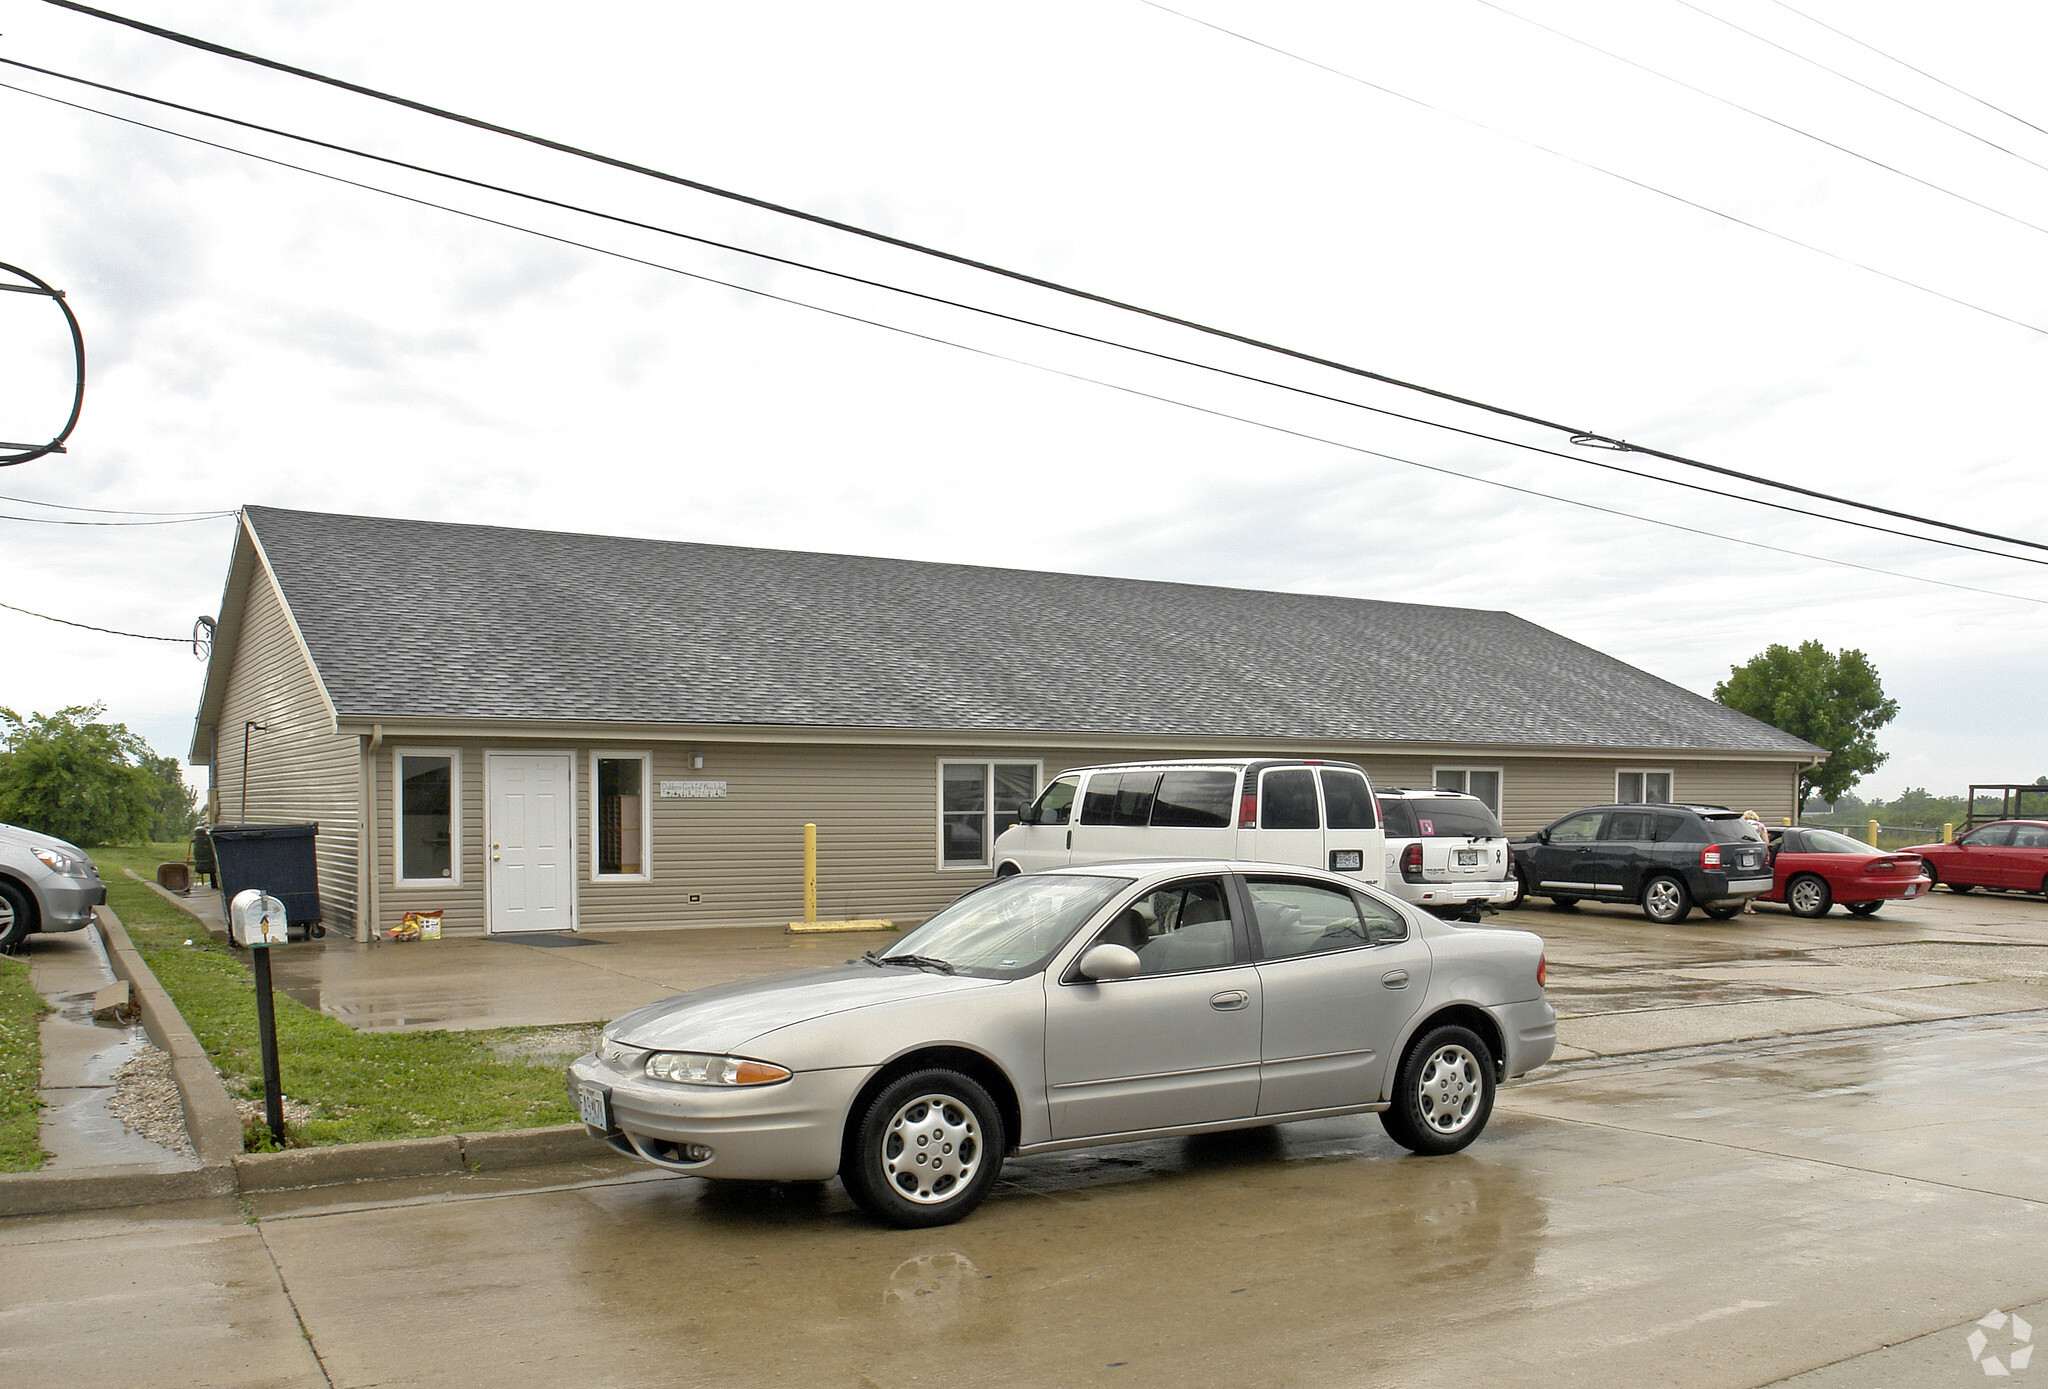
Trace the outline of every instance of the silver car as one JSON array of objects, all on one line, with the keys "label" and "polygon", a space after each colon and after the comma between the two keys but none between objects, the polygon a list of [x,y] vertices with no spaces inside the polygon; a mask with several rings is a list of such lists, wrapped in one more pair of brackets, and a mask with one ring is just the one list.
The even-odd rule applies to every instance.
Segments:
[{"label": "silver car", "polygon": [[90,857],[74,845],[55,837],[0,823],[0,952],[18,952],[30,933],[78,930],[93,921],[93,908],[105,902],[105,888]]},{"label": "silver car", "polygon": [[1455,927],[1343,876],[1301,866],[1187,860],[1093,865],[1001,878],[963,896],[887,949],[838,966],[701,990],[630,1012],[605,1029],[600,1048],[570,1065],[567,1084],[589,1131],[618,1150],[679,1173],[738,1180],[841,1180],[869,1214],[897,1226],[933,1226],[961,1219],[986,1196],[1006,1157],[1372,1111],[1396,1141],[1421,1154],[1457,1152],[1485,1128],[1497,1084],[1543,1064],[1555,1048],[1555,1015],[1544,994],[1543,943],[1529,932]]}]

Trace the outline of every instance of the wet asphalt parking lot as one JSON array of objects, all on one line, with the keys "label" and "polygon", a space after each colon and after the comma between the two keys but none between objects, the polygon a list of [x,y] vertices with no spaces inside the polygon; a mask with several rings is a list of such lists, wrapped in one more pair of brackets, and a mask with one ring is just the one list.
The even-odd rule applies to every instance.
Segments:
[{"label": "wet asphalt parking lot", "polygon": [[1780,911],[1665,930],[1616,909],[1529,910],[1500,919],[1546,935],[1567,1059],[1503,1090],[1491,1127],[1462,1155],[1418,1160],[1390,1143],[1372,1116],[1011,1162],[990,1202],[963,1224],[929,1232],[886,1231],[859,1217],[838,1186],[716,1187],[610,1161],[460,1180],[384,1182],[127,1211],[0,1221],[0,1382],[12,1385],[808,1385],[1021,1384],[1910,1386],[1984,1383],[1993,1356],[2015,1384],[2048,1374],[2025,1353],[2048,1311],[2048,902],[1945,895],[1867,920],[1800,921]]}]

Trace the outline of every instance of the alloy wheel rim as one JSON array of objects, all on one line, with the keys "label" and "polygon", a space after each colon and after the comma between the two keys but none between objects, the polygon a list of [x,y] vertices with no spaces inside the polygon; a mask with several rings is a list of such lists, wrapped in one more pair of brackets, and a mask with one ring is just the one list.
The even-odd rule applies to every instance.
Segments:
[{"label": "alloy wheel rim", "polygon": [[1661,919],[1675,914],[1679,899],[1676,887],[1667,881],[1660,881],[1652,884],[1649,890],[1649,904],[1652,912]]},{"label": "alloy wheel rim", "polygon": [[1794,886],[1792,893],[1793,904],[1803,911],[1812,911],[1818,908],[1821,896],[1819,884],[1810,879],[1804,879]]},{"label": "alloy wheel rim", "polygon": [[880,1154],[883,1171],[891,1187],[903,1198],[919,1204],[939,1204],[956,1197],[968,1187],[981,1166],[982,1148],[978,1126],[972,1110],[955,1096],[937,1093],[918,1096],[900,1106],[883,1131]]},{"label": "alloy wheel rim", "polygon": [[1429,1128],[1440,1134],[1454,1134],[1470,1124],[1477,1112],[1483,1088],[1479,1062],[1470,1050],[1459,1044],[1448,1044],[1435,1051],[1426,1061],[1418,1073],[1417,1094],[1422,1118]]}]

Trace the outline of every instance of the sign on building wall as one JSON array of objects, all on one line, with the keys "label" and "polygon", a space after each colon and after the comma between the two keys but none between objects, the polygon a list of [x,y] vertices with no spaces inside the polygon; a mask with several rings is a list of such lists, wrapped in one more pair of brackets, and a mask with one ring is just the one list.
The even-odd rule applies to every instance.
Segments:
[{"label": "sign on building wall", "polygon": [[726,798],[728,790],[728,782],[720,780],[695,780],[673,781],[665,780],[660,783],[660,797],[665,798],[682,798],[697,799]]}]

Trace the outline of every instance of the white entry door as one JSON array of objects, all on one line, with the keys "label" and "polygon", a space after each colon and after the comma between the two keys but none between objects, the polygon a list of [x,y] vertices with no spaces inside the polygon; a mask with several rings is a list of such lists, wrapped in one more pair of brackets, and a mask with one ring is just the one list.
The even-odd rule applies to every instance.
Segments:
[{"label": "white entry door", "polygon": [[573,757],[566,753],[527,754],[489,753],[485,758],[488,817],[488,930],[493,933],[574,930],[575,879]]}]

